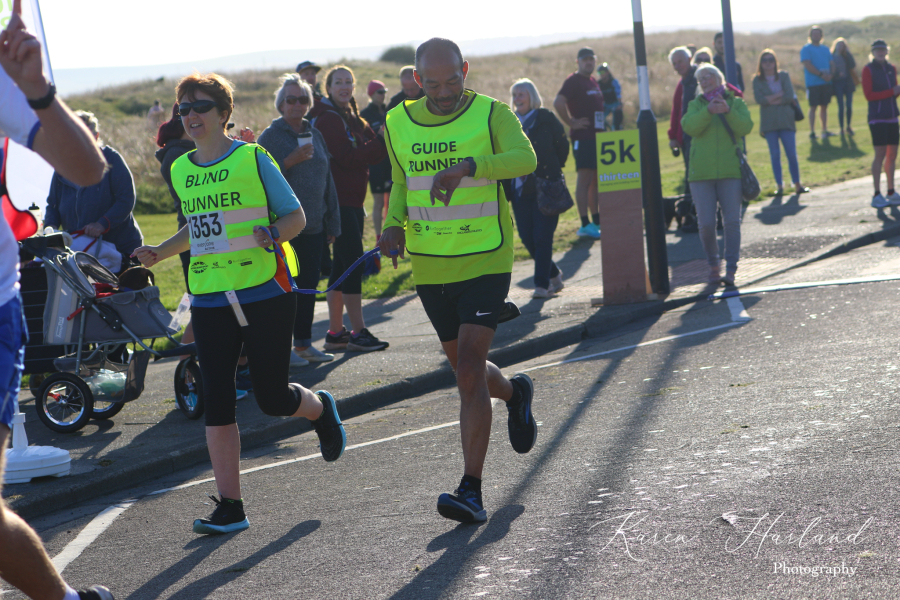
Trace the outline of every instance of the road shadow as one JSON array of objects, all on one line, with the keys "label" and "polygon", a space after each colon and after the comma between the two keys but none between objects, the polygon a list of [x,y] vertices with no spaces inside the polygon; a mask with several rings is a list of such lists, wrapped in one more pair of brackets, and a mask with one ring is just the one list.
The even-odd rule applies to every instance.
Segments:
[{"label": "road shadow", "polygon": [[754,217],[765,225],[777,225],[781,223],[785,217],[795,216],[807,207],[800,204],[800,195],[795,193],[789,196],[785,203],[783,195],[776,195],[769,205],[763,207]]},{"label": "road shadow", "polygon": [[900,209],[896,206],[891,206],[886,208],[880,208],[876,209],[876,216],[882,223],[882,229],[884,229],[897,226],[900,222]]},{"label": "road shadow", "polygon": [[391,596],[391,600],[436,600],[444,596],[445,591],[453,584],[468,561],[484,548],[504,538],[509,533],[512,522],[525,512],[525,507],[519,504],[507,504],[492,514],[483,530],[476,524],[460,524],[455,528],[436,537],[427,545],[426,550],[431,553],[445,550],[437,560],[417,574],[410,582]]},{"label": "road shadow", "polygon": [[[317,520],[307,520],[296,525],[284,535],[261,548],[246,558],[191,583],[169,597],[173,599],[190,600],[209,597],[211,593],[240,577],[265,560],[289,548],[292,544],[316,531],[322,524]],[[185,546],[185,550],[194,550],[193,552],[156,576],[128,596],[128,600],[143,600],[147,598],[157,598],[173,584],[185,578],[210,555],[239,534],[235,533],[221,536],[204,536],[194,539]]]}]

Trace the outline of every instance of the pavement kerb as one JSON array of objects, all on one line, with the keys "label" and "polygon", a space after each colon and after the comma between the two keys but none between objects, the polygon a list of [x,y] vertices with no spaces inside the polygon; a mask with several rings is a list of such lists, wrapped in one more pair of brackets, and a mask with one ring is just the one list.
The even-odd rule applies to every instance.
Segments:
[{"label": "pavement kerb", "polygon": [[[93,477],[87,476],[71,480],[72,485],[57,491],[12,499],[8,505],[23,518],[30,519],[105,495],[115,493],[208,461],[208,451],[204,440],[164,455],[136,462],[108,476]],[[590,338],[598,337],[607,331],[636,320],[661,314],[708,298],[708,291],[693,295],[618,307],[615,314],[603,315],[601,308],[584,322],[522,340],[490,352],[489,358],[501,367],[531,359]],[[454,384],[454,375],[448,366],[337,400],[342,416],[348,418]],[[810,255],[779,269],[741,284],[747,286],[802,266],[900,235],[900,224],[863,235]],[[302,433],[311,429],[304,419],[298,424],[294,419],[273,419],[262,425],[241,427],[242,448],[249,449]]]}]

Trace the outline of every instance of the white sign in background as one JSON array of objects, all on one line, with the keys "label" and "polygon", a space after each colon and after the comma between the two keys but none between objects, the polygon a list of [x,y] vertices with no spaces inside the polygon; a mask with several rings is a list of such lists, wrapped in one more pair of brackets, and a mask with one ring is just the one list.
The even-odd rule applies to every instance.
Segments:
[{"label": "white sign in background", "polygon": [[[18,209],[27,209],[34,202],[44,212],[53,172],[52,167],[38,155],[11,141],[9,148],[9,154],[7,166],[7,185],[12,202]],[[45,38],[38,0],[22,0],[22,17],[28,30],[40,40],[42,46],[44,71],[52,81],[52,70],[50,64],[47,43]],[[0,29],[5,28],[12,14],[13,0],[0,0]]]}]

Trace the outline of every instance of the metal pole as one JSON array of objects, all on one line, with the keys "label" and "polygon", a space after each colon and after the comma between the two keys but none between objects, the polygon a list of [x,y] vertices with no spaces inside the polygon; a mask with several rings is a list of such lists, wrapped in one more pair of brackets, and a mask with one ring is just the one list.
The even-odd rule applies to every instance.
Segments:
[{"label": "metal pole", "polygon": [[649,276],[653,291],[660,295],[670,293],[666,239],[666,232],[662,194],[657,131],[657,121],[651,107],[649,83],[641,5],[641,0],[632,0],[634,27],[634,36],[640,108],[637,122],[640,136],[641,176]]},{"label": "metal pole", "polygon": [[734,38],[731,13],[730,0],[722,0],[723,34],[725,73],[726,81],[737,87],[738,86],[736,65],[734,47]]}]

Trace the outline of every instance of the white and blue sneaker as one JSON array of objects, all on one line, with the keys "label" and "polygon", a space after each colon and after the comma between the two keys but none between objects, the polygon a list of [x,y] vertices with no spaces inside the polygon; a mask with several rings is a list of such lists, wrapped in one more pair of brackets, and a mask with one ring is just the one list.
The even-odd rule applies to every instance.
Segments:
[{"label": "white and blue sneaker", "polygon": [[225,534],[243,530],[249,528],[249,523],[244,512],[242,500],[235,500],[223,498],[220,500],[212,495],[208,496],[216,503],[216,507],[208,519],[196,519],[193,524],[193,532],[200,534]]},{"label": "white and blue sneaker", "polygon": [[346,446],[346,434],[336,407],[336,403],[332,395],[325,390],[315,392],[323,404],[323,412],[312,424],[319,438],[321,454],[326,461],[330,462],[338,460],[342,455]]},{"label": "white and blue sneaker", "polygon": [[886,197],[886,201],[892,206],[900,206],[900,195],[895,191]]},{"label": "white and blue sneaker", "polygon": [[483,522],[487,520],[486,512],[484,508],[481,493],[461,484],[454,494],[441,494],[438,499],[437,508],[440,515],[448,519],[466,523]]}]

